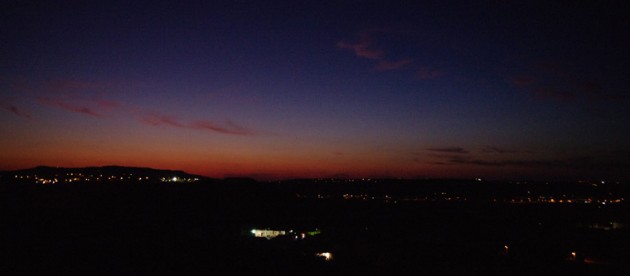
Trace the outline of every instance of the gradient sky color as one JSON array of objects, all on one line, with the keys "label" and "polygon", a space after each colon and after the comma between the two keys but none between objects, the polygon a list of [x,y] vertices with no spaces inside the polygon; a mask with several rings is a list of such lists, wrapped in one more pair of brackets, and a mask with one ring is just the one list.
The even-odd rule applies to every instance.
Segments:
[{"label": "gradient sky color", "polygon": [[44,165],[69,167],[115,165],[178,169],[211,177],[248,176],[260,179],[279,179],[299,177],[475,177],[495,179],[630,179],[630,81],[629,4],[622,0],[609,3],[554,3],[526,1],[421,1],[404,4],[391,1],[315,1],[311,3],[251,1],[145,1],[29,1],[11,0],[0,3],[0,123],[0,171]]}]

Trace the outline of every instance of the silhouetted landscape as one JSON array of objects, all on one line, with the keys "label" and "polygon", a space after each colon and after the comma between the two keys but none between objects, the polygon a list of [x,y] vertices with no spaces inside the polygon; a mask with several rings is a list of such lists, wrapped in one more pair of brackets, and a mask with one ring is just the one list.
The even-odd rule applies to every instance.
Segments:
[{"label": "silhouetted landscape", "polygon": [[628,184],[586,181],[571,183],[522,182],[489,182],[478,179],[420,179],[416,180],[384,179],[306,179],[266,182],[243,178],[212,179],[174,171],[119,167],[63,168],[38,167],[33,169],[1,173],[4,235],[2,250],[6,260],[3,270],[8,276],[27,273],[128,274],[165,273],[179,274],[235,273],[324,275],[337,274],[512,274],[627,273],[630,254],[624,241],[630,240],[630,216],[626,202]]}]

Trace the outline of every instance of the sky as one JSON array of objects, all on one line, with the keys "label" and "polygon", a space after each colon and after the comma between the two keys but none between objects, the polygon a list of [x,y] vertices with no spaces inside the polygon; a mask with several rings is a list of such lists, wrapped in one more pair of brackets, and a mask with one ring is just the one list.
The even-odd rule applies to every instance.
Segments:
[{"label": "sky", "polygon": [[68,167],[115,165],[175,169],[212,177],[252,177],[258,179],[280,179],[310,177],[362,178],[366,177],[597,180],[630,180],[630,35],[630,5],[625,1],[474,1],[355,1],[36,1],[10,0],[0,3],[0,170],[14,170],[42,165]]}]

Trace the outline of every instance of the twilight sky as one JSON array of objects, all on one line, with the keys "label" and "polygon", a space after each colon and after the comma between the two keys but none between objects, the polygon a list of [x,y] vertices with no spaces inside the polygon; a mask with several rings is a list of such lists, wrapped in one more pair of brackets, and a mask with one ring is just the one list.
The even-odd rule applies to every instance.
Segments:
[{"label": "twilight sky", "polygon": [[314,1],[310,3],[251,1],[173,1],[169,3],[133,1],[36,1],[10,0],[0,3],[0,171],[44,165],[69,167],[115,165],[178,169],[211,177],[250,176],[260,179],[306,177],[476,177],[495,179],[630,179],[630,4],[626,1],[577,3],[552,1],[417,1],[405,4],[394,1]]}]

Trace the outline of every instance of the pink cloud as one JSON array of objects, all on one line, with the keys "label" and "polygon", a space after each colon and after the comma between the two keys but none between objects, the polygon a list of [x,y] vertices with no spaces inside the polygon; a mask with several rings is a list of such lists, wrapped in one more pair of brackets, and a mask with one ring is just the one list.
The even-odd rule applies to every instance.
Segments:
[{"label": "pink cloud", "polygon": [[146,115],[141,118],[142,122],[154,126],[163,126],[161,125],[176,127],[181,128],[185,128],[186,126],[175,119],[169,116],[161,114],[152,114],[150,115]]},{"label": "pink cloud", "polygon": [[356,56],[364,58],[376,60],[382,58],[384,54],[382,50],[372,49],[372,41],[369,36],[364,34],[356,43],[349,43],[342,41],[338,42],[337,47],[344,49],[349,49],[353,51]]},{"label": "pink cloud", "polygon": [[436,78],[440,77],[444,75],[444,72],[436,69],[432,69],[427,67],[424,67],[419,69],[416,73],[416,79],[423,80],[433,79]]},{"label": "pink cloud", "polygon": [[86,99],[82,97],[72,97],[67,95],[63,97],[52,99],[54,98],[43,97],[39,98],[39,102],[46,105],[59,108],[68,111],[96,117],[102,117],[112,110],[120,107],[120,103],[114,101],[97,98]]},{"label": "pink cloud", "polygon": [[165,114],[152,113],[150,114],[140,114],[141,122],[153,126],[168,126],[178,128],[198,130],[222,133],[224,134],[241,135],[253,135],[253,132],[233,122],[229,121],[223,124],[216,123],[208,120],[184,121]]},{"label": "pink cloud", "polygon": [[395,61],[389,61],[383,60],[379,61],[375,67],[376,70],[381,71],[395,70],[403,67],[412,63],[412,59],[401,59],[403,60]]},{"label": "pink cloud", "polygon": [[[125,105],[119,102],[102,97],[103,91],[95,91],[111,86],[109,82],[98,82],[63,80],[56,80],[52,81],[44,81],[33,86],[44,91],[50,92],[54,97],[43,96],[35,98],[39,104],[93,117],[106,117],[110,115],[114,112],[133,116],[142,123],[153,126],[162,126],[212,132],[236,135],[254,135],[253,131],[229,120],[225,122],[219,123],[208,120],[186,120],[157,112],[147,112],[140,108],[136,108]],[[4,109],[16,115],[28,118],[32,118],[30,114],[11,104],[4,104],[0,102],[0,108]],[[19,82],[15,81],[16,88],[30,90],[32,85],[29,81]]]},{"label": "pink cloud", "polygon": [[71,112],[83,114],[96,117],[102,117],[103,115],[89,107],[86,106],[73,104],[66,101],[56,99],[52,99],[44,97],[40,98],[40,102],[46,105],[60,108]]}]

